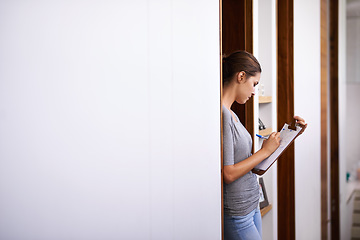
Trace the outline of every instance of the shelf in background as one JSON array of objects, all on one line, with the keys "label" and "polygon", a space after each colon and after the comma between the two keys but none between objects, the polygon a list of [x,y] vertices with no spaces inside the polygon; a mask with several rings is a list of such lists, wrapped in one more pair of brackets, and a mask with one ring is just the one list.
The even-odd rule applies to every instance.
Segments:
[{"label": "shelf in background", "polygon": [[263,130],[259,130],[259,134],[263,136],[266,136],[271,134],[272,132],[272,128],[267,128]]},{"label": "shelf in background", "polygon": [[272,101],[272,96],[259,96],[259,103],[271,103]]},{"label": "shelf in background", "polygon": [[272,209],[272,205],[270,203],[269,205],[265,207],[260,210],[262,218],[265,214],[266,214]]}]

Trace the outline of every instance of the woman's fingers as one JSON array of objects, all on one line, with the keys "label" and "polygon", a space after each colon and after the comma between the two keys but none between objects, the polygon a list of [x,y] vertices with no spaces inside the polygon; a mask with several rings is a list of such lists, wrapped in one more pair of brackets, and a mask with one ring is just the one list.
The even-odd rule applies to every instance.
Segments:
[{"label": "woman's fingers", "polygon": [[307,126],[307,124],[303,118],[299,116],[294,116],[294,120],[295,119],[297,124],[301,125],[302,129],[300,133],[298,134],[302,134],[305,130]]},{"label": "woman's fingers", "polygon": [[277,143],[278,145],[280,141],[280,132],[274,132],[270,134],[269,138],[270,138],[274,139]]},{"label": "woman's fingers", "polygon": [[276,133],[277,132],[272,132],[270,135],[270,136],[275,137]]},{"label": "woman's fingers", "polygon": [[306,123],[304,119],[299,116],[294,116],[294,118],[298,124],[305,125]]},{"label": "woman's fingers", "polygon": [[269,136],[269,138],[263,142],[262,148],[266,149],[270,154],[272,153],[279,147],[280,143],[280,133],[278,132],[272,132]]},{"label": "woman's fingers", "polygon": [[280,137],[280,132],[272,132],[269,137],[270,138],[279,139]]},{"label": "woman's fingers", "polygon": [[304,121],[305,123],[305,121],[302,117],[298,116],[294,116],[294,120],[295,119],[299,121]]}]

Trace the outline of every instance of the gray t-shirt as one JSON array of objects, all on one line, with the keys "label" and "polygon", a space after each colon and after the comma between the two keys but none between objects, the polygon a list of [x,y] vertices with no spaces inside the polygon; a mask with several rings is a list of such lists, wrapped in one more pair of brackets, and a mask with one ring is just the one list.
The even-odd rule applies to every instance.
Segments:
[{"label": "gray t-shirt", "polygon": [[[229,184],[224,183],[223,191],[224,193],[224,212],[229,215],[242,216],[246,215],[255,209],[259,203],[259,186],[256,175],[250,171],[240,178]],[[222,107],[223,119],[223,154],[224,166],[235,164],[251,156],[252,144],[251,136],[242,124],[236,115],[237,123],[233,118],[231,112],[224,106]]]}]

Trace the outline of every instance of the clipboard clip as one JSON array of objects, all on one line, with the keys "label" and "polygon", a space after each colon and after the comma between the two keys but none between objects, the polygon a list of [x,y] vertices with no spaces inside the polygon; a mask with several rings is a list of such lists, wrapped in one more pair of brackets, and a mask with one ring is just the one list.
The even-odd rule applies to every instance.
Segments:
[{"label": "clipboard clip", "polygon": [[288,127],[290,129],[296,131],[297,130],[296,127],[296,122],[294,119]]}]

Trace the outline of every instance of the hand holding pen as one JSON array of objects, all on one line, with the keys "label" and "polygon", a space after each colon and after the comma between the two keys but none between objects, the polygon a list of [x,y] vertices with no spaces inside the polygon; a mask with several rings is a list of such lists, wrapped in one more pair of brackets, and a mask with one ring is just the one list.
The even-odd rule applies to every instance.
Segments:
[{"label": "hand holding pen", "polygon": [[255,135],[258,137],[262,139],[264,139],[264,141],[262,145],[262,149],[266,150],[268,153],[268,155],[271,155],[280,145],[280,132],[273,132],[267,137],[257,134]]}]

